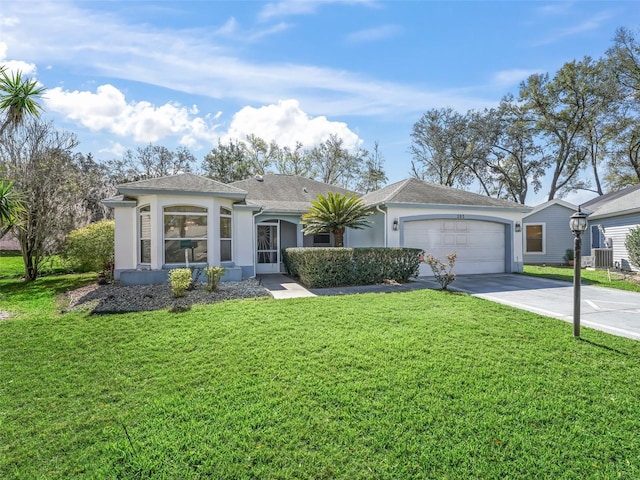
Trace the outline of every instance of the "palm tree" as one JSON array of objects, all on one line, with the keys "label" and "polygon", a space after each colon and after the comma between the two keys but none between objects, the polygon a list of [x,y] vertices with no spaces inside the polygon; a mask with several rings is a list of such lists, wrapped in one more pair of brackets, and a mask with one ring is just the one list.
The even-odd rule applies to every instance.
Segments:
[{"label": "palm tree", "polygon": [[0,66],[0,111],[4,113],[5,117],[0,127],[0,137],[8,127],[15,127],[21,124],[27,116],[38,117],[43,107],[36,100],[45,91],[45,87],[38,87],[36,79],[23,79],[20,70],[9,75],[4,66]]},{"label": "palm tree", "polygon": [[[27,116],[38,117],[42,108],[36,100],[45,91],[45,87],[38,87],[36,79],[23,79],[20,71],[8,75],[5,65],[0,65],[0,112],[6,114],[0,125],[0,139],[8,128],[14,128],[23,123]],[[18,214],[23,210],[22,202],[15,192],[13,182],[0,180],[0,238],[16,223]]]},{"label": "palm tree", "polygon": [[360,198],[351,194],[341,194],[328,191],[327,197],[319,194],[316,200],[311,202],[312,206],[302,217],[303,233],[308,234],[314,234],[331,232],[334,236],[334,243],[336,247],[343,247],[344,232],[346,228],[361,229],[371,226],[371,222],[365,218],[373,213],[370,209],[365,206]]},{"label": "palm tree", "polygon": [[23,208],[22,203],[13,188],[13,183],[4,180],[0,180],[0,239],[14,224],[17,216]]}]

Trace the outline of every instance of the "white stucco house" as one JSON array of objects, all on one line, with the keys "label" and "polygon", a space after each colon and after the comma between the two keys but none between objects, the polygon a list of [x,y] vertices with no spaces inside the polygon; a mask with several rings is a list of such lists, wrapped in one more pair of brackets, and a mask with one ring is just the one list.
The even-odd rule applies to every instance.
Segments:
[{"label": "white stucco house", "polygon": [[[118,196],[104,200],[104,204],[115,210],[115,278],[126,284],[157,283],[166,281],[168,270],[188,264],[192,266],[220,265],[226,267],[225,280],[237,280],[265,273],[283,272],[281,253],[284,248],[300,246],[331,246],[333,241],[330,233],[308,236],[302,233],[301,216],[318,196],[329,192],[354,193],[339,187],[297,176],[270,174],[227,184],[189,173],[118,185]],[[361,197],[375,212],[371,229],[345,231],[345,247],[392,246],[417,247],[441,258],[450,253],[457,253],[456,274],[472,274],[522,271],[523,256],[522,219],[532,208],[515,203],[412,179],[407,179]],[[422,265],[420,275],[431,275],[430,269]]]}]

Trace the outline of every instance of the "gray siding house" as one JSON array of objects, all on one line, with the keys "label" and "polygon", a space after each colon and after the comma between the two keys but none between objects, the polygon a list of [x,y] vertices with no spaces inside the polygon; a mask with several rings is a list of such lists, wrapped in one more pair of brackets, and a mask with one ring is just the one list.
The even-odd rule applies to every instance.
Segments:
[{"label": "gray siding house", "polygon": [[523,217],[523,259],[525,264],[547,264],[551,265],[558,264],[566,264],[565,255],[567,249],[573,249],[573,234],[569,228],[569,220],[572,214],[577,211],[577,206],[559,199],[555,199],[537,206],[529,213]]},{"label": "gray siding house", "polygon": [[589,230],[583,243],[583,254],[590,254],[597,250],[611,249],[612,253],[612,266],[620,269],[639,271],[638,267],[631,265],[628,258],[628,254],[625,244],[626,237],[631,229],[640,227],[640,184],[605,195],[597,197],[582,205],[583,210],[590,213],[588,217],[589,225]]}]

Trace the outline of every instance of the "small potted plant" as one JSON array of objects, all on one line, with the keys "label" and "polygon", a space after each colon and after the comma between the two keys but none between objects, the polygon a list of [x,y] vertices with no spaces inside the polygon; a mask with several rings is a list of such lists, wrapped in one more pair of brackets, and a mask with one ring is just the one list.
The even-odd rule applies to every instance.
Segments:
[{"label": "small potted plant", "polygon": [[569,266],[573,266],[574,264],[574,253],[573,249],[567,249],[563,258],[564,258],[565,262],[567,262]]}]

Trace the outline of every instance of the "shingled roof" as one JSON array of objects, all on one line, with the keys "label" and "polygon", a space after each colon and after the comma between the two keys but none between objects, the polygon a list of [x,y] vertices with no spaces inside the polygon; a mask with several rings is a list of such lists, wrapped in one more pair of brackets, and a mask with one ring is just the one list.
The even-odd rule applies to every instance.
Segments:
[{"label": "shingled roof", "polygon": [[625,188],[621,190],[597,197],[582,204],[581,208],[590,212],[589,219],[595,219],[605,217],[635,213],[640,211],[640,184]]},{"label": "shingled roof", "polygon": [[117,186],[119,194],[132,195],[167,193],[185,195],[213,195],[226,198],[241,199],[245,197],[247,192],[239,188],[229,185],[201,176],[191,173],[182,173],[180,174],[122,184]]},{"label": "shingled roof", "polygon": [[529,211],[531,207],[506,200],[494,198],[445,186],[428,183],[414,178],[410,178],[390,185],[379,190],[364,195],[362,199],[366,205],[373,206],[387,204],[406,204],[423,205],[427,204],[442,205],[456,205],[513,208],[523,209],[525,211]]},{"label": "shingled roof", "polygon": [[232,186],[243,190],[247,192],[246,200],[247,204],[261,206],[266,212],[295,213],[305,213],[311,205],[311,201],[316,199],[319,194],[326,195],[329,191],[344,194],[355,194],[355,192],[339,187],[296,175],[268,174],[231,183]]}]

